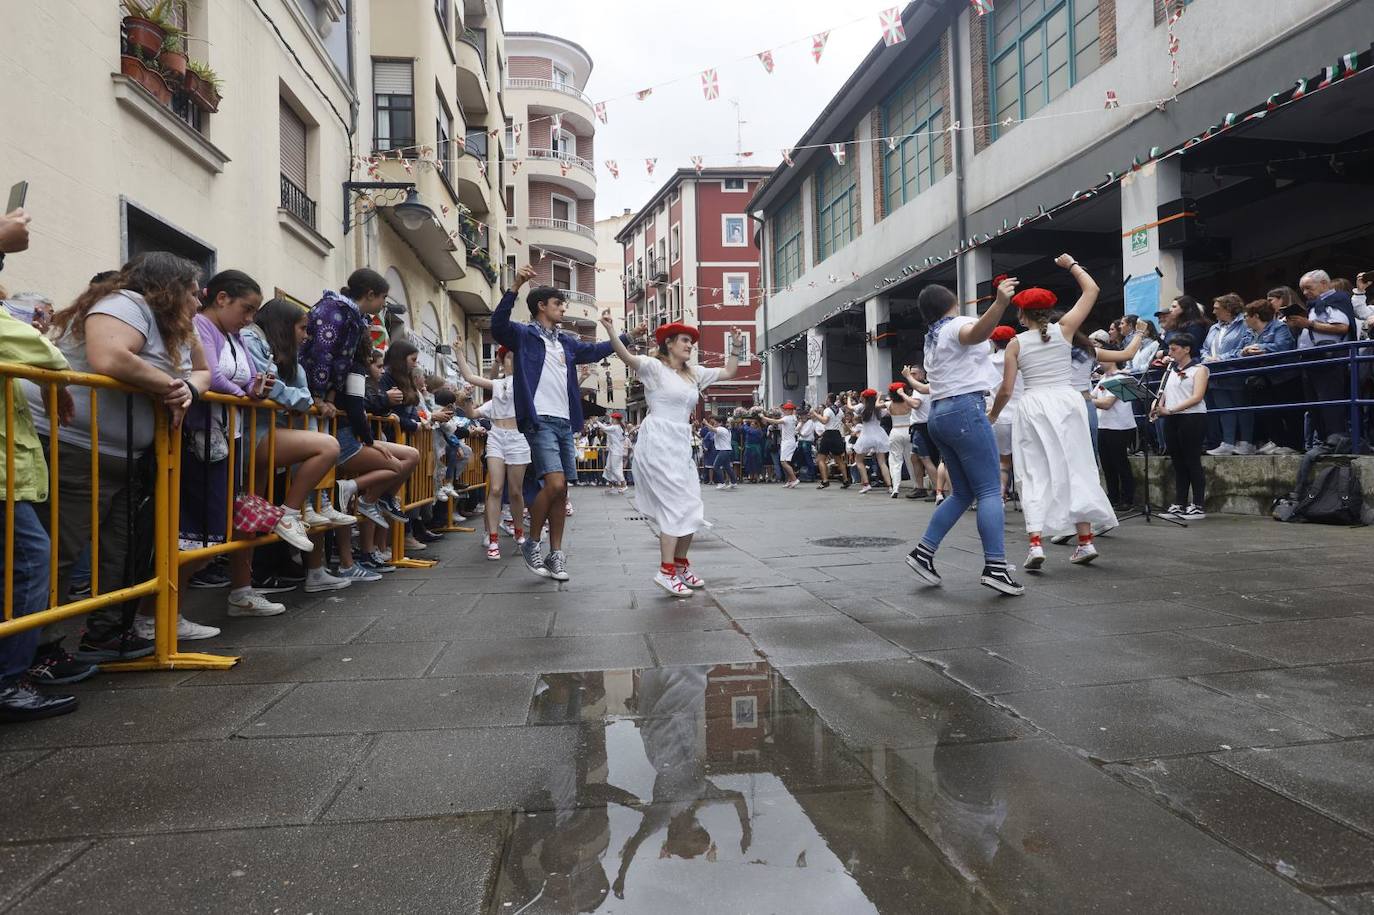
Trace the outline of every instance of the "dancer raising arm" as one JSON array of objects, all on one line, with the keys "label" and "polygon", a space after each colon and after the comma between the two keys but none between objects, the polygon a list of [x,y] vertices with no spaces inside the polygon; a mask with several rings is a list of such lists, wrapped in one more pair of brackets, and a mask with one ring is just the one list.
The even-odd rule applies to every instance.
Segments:
[{"label": "dancer raising arm", "polygon": [[674,597],[682,598],[706,584],[690,568],[688,554],[694,534],[705,525],[700,485],[692,457],[691,418],[703,390],[715,382],[734,378],[743,352],[743,337],[738,329],[730,330],[727,361],[723,369],[689,365],[699,334],[696,328],[680,323],[667,324],[655,330],[656,354],[636,357],[616,334],[610,310],[602,311],[601,322],[610,336],[616,355],[640,377],[649,413],[640,425],[631,467],[636,481],[635,505],[659,532],[661,564],[652,581]]},{"label": "dancer raising arm", "polygon": [[779,418],[774,418],[761,413],[756,419],[770,426],[780,426],[779,462],[786,476],[785,488],[794,488],[799,484],[799,480],[792,462],[798,447],[798,428],[795,405],[789,401],[782,405],[781,410],[783,415]]},{"label": "dancer raising arm", "polygon": [[471,415],[482,411],[491,420],[492,428],[488,431],[485,454],[488,478],[484,517],[487,536],[486,555],[489,560],[500,560],[499,529],[503,487],[508,490],[514,536],[519,546],[525,534],[522,528],[524,511],[523,483],[526,470],[531,460],[529,442],[517,427],[513,388],[513,355],[505,346],[498,347],[493,368],[500,371],[499,377],[490,380],[470,370],[465,360],[462,340],[456,340],[452,350],[464,381],[474,386],[491,392],[491,398],[476,411],[465,405]]},{"label": "dancer raising arm", "polygon": [[1008,277],[999,284],[994,302],[980,318],[960,315],[957,295],[941,285],[927,285],[918,296],[918,308],[929,325],[924,350],[932,403],[928,427],[949,469],[953,493],[937,507],[922,539],[907,557],[907,564],[923,581],[936,586],[942,582],[932,559],[941,542],[976,497],[978,530],[986,561],[979,583],[1005,594],[1022,595],[1025,588],[1014,579],[1005,558],[1004,517],[996,441],[986,413],[985,394],[999,385],[987,341],[1005,312],[1018,281]]}]

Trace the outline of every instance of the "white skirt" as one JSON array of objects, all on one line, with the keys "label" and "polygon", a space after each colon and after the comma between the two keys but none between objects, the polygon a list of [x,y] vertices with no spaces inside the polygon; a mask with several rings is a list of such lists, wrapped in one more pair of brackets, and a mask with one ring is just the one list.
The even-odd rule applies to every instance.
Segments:
[{"label": "white skirt", "polygon": [[671,536],[683,536],[695,533],[709,526],[705,520],[698,471],[692,456],[690,425],[663,420],[650,414],[641,424],[631,464],[636,481],[634,503],[639,512],[647,517],[650,524],[657,532]]},{"label": "white skirt", "polygon": [[606,455],[606,461],[603,473],[603,479],[609,482],[624,484],[625,480],[623,471],[624,459],[623,449],[608,449]]},{"label": "white skirt", "polygon": [[863,425],[853,449],[856,454],[872,454],[877,453],[886,454],[889,450],[889,433],[883,430],[881,425],[875,423]]},{"label": "white skirt", "polygon": [[1076,523],[1088,522],[1096,526],[1116,526],[1116,515],[1100,483],[1082,394],[1066,386],[1028,389],[1022,397],[1013,423],[1012,450],[1014,466],[1027,532],[1039,531],[1048,536],[1074,533]]}]

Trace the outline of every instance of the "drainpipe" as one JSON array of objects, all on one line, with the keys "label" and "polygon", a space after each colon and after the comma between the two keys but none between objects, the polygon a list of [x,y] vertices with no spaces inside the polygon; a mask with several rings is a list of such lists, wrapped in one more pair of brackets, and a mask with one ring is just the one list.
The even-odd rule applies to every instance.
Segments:
[{"label": "drainpipe", "polygon": [[[761,242],[759,246],[759,262],[762,309],[762,334],[756,336],[759,340],[755,350],[762,352],[768,348],[768,314],[769,286],[767,282],[767,264],[765,246],[762,241],[765,237],[765,222],[752,212],[747,215],[750,221],[758,223]],[[771,368],[766,360],[760,367],[763,404],[771,404],[770,377]]]},{"label": "drainpipe", "polygon": [[[965,179],[963,166],[964,130],[955,130],[953,134],[953,162],[956,184],[956,223],[957,235],[960,242],[967,237]],[[951,80],[951,101],[955,120],[961,119],[963,112],[961,75],[963,71],[958,26],[961,17],[955,14],[949,27],[950,60],[952,73]],[[970,301],[974,296],[974,290],[964,290],[964,272],[956,261],[956,285],[960,303]]]}]

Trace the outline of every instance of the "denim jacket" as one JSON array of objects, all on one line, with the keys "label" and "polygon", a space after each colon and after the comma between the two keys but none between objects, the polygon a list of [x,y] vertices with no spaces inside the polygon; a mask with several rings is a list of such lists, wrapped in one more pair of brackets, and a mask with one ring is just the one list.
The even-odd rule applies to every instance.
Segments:
[{"label": "denim jacket", "polygon": [[1275,318],[1253,338],[1253,344],[1259,346],[1265,354],[1283,352],[1295,349],[1297,344],[1286,322],[1279,318]]}]

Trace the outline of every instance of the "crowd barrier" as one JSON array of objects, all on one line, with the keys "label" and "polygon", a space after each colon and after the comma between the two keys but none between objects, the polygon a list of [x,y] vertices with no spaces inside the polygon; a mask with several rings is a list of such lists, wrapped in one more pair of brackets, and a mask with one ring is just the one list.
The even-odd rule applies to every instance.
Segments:
[{"label": "crowd barrier", "polygon": [[[5,558],[0,638],[131,601],[150,601],[156,623],[155,652],[146,658],[102,664],[102,670],[227,669],[239,661],[233,656],[179,650],[176,633],[180,602],[179,575],[182,568],[222,555],[269,545],[281,539],[275,534],[244,535],[238,532],[221,543],[203,538],[192,545],[181,541],[182,473],[182,429],[171,426],[168,412],[154,404],[154,437],[141,466],[151,466],[151,573],[118,589],[102,592],[100,576],[100,427],[98,391],[121,393],[128,398],[151,398],[144,392],[104,376],[0,363],[0,384],[3,388],[5,433]],[[38,511],[47,521],[51,542],[48,607],[16,618],[14,611],[15,440],[17,407],[13,379],[29,380],[41,389],[48,417],[58,416],[59,389],[71,386],[90,388],[90,532],[88,543],[91,573],[89,597],[58,602],[61,516],[72,507],[63,505],[60,459],[64,449],[77,448],[55,434],[48,436],[48,503]],[[290,412],[274,402],[207,393],[200,396],[209,411],[220,406],[226,417],[227,467],[240,467],[240,480],[227,487],[224,530],[234,532],[235,496],[255,492],[277,504],[277,470],[286,470],[286,487],[291,486],[292,468],[276,468],[277,416],[286,412],[287,427],[335,432],[340,418]],[[395,416],[370,417],[375,436],[417,448],[419,461],[397,497],[408,513],[432,504],[437,492],[439,455],[433,429],[423,427],[405,434]],[[390,533],[392,565],[423,569],[436,563],[405,556],[406,525],[393,522]],[[463,492],[486,486],[479,444],[461,480]],[[333,469],[316,484],[313,500],[334,485]],[[149,522],[129,512],[128,548],[134,548],[136,522]],[[270,414],[260,441],[256,431],[262,414]],[[448,502],[449,529],[471,531],[453,525],[453,504]],[[128,461],[129,474],[139,472],[140,460]],[[131,436],[132,406],[125,411]],[[264,468],[257,466],[265,448]],[[242,429],[254,434],[235,435]]]}]

